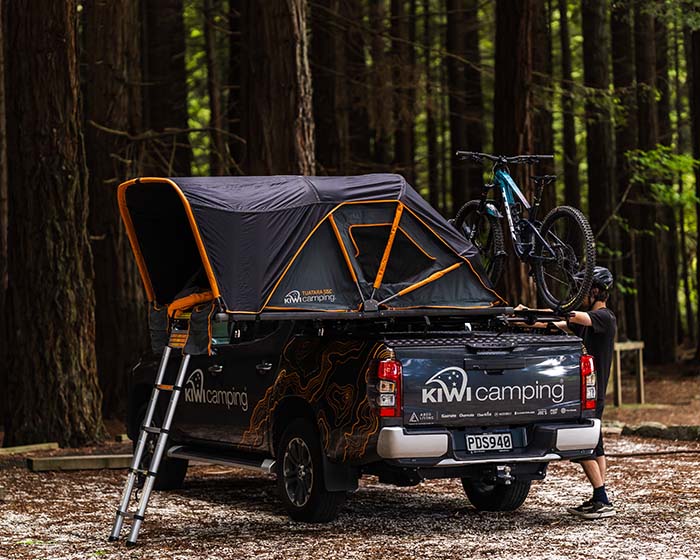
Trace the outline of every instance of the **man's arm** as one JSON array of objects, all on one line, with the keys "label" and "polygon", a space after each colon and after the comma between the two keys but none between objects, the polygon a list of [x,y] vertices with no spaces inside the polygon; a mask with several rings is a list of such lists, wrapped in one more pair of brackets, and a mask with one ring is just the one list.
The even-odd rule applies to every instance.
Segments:
[{"label": "man's arm", "polygon": [[574,311],[570,313],[568,322],[581,325],[587,327],[592,325],[592,321],[588,312]]}]

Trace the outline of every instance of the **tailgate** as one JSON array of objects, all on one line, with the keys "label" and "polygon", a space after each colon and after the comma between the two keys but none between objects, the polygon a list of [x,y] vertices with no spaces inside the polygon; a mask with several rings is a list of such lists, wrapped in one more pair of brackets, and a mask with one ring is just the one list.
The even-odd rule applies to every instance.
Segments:
[{"label": "tailgate", "polygon": [[405,426],[436,426],[459,427],[513,424],[580,418],[581,412],[581,383],[579,362],[582,346],[580,339],[571,336],[520,334],[463,333],[460,337],[434,337],[419,339],[387,340],[387,344],[393,347],[403,366],[403,410]]}]

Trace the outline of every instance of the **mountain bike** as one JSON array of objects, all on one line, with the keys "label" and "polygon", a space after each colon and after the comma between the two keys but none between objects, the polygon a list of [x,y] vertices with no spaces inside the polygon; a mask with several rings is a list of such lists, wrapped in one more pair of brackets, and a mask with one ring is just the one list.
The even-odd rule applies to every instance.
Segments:
[{"label": "mountain bike", "polygon": [[[492,283],[496,284],[501,277],[507,256],[501,221],[506,220],[515,254],[521,261],[530,265],[530,273],[534,278],[541,301],[553,309],[565,312],[578,307],[591,287],[596,256],[594,238],[589,222],[579,209],[569,206],[560,206],[551,210],[542,222],[538,221],[543,189],[557,178],[553,175],[540,175],[531,177],[535,185],[534,199],[531,205],[511,176],[508,168],[509,164],[536,164],[543,160],[553,159],[552,155],[521,155],[509,157],[476,152],[458,151],[457,157],[481,163],[485,160],[493,162],[492,183],[484,185],[480,199],[469,201],[459,209],[452,224],[479,249],[483,264]],[[494,190],[500,197],[489,197]]]}]

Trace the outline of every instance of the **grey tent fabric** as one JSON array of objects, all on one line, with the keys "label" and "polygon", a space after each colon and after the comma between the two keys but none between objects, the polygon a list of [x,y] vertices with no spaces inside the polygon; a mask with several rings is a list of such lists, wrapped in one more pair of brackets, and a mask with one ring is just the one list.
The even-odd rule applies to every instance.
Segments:
[{"label": "grey tent fabric", "polygon": [[[370,296],[379,301],[390,298],[383,307],[485,307],[503,304],[482,270],[477,250],[398,174],[372,174],[346,177],[263,176],[257,177],[208,177],[135,180],[120,185],[125,204],[120,206],[135,249],[140,254],[146,270],[141,270],[152,286],[153,299],[162,305],[171,303],[187,290],[217,289],[227,312],[259,313],[265,310],[291,309],[336,312],[358,310]],[[399,205],[403,211],[388,259],[384,282],[375,290],[376,274],[391,232],[391,225]],[[440,277],[397,298],[397,293],[457,264],[461,265]],[[216,287],[204,271],[209,263]],[[205,256],[204,260],[196,236],[200,236]],[[195,226],[188,223],[190,210]]]}]

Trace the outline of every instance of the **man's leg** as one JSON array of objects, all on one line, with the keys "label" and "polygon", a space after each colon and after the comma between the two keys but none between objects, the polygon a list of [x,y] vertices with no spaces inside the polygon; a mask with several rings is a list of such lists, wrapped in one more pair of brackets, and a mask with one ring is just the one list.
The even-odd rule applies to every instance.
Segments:
[{"label": "man's leg", "polygon": [[604,475],[601,471],[599,459],[604,459],[604,457],[596,457],[596,459],[581,461],[581,465],[589,481],[594,489],[604,486]]},{"label": "man's leg", "polygon": [[595,460],[598,465],[600,472],[601,478],[604,485],[606,481],[606,473],[607,463],[605,455],[600,455],[602,456],[597,456]]}]

